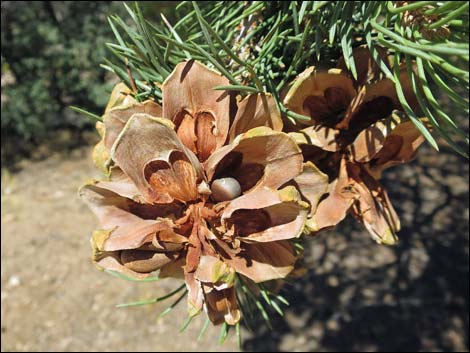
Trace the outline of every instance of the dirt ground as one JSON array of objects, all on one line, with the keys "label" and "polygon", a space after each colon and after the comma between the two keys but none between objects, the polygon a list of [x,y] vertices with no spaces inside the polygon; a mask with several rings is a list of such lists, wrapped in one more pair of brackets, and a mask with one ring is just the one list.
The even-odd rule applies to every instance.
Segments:
[{"label": "dirt ground", "polygon": [[445,148],[439,153],[425,147],[413,163],[392,169],[385,173],[383,181],[401,218],[400,245],[392,247],[381,246],[373,243],[366,232],[352,220],[341,224],[335,231],[325,232],[309,242],[305,261],[311,270],[284,293],[292,304],[285,318],[277,319],[274,332],[260,331],[244,343],[244,349],[252,351],[423,351],[469,351],[469,218],[468,163]]},{"label": "dirt ground", "polygon": [[196,340],[204,322],[202,317],[195,319],[184,334],[177,333],[185,319],[186,307],[183,302],[171,313],[158,320],[157,317],[172,301],[147,306],[116,309],[116,304],[151,298],[166,294],[180,285],[178,281],[167,280],[150,283],[136,283],[117,279],[97,270],[91,263],[89,237],[97,223],[94,217],[78,197],[77,189],[86,179],[99,175],[91,161],[91,148],[76,149],[68,156],[58,154],[40,162],[24,162],[22,171],[14,174],[2,173],[1,234],[1,289],[1,351],[211,351],[238,350],[233,336],[222,346],[218,345],[219,328],[209,328],[200,342]]},{"label": "dirt ground", "polygon": [[[399,167],[386,174],[384,182],[402,220],[401,243],[395,247],[376,246],[363,229],[350,220],[334,230],[324,233],[308,242],[305,261],[311,270],[283,293],[292,302],[285,316],[273,319],[274,331],[269,331],[260,324],[255,334],[244,330],[243,349],[251,351],[430,351],[468,351],[469,285],[468,188],[468,163],[445,149],[439,155],[425,147],[418,159],[410,165]],[[77,187],[87,179],[98,175],[91,162],[90,147],[74,149],[68,154],[56,154],[42,161],[23,161],[15,173],[2,171],[1,198],[1,351],[237,351],[236,339],[232,335],[222,347],[218,343],[219,328],[209,328],[201,342],[196,339],[203,322],[202,318],[193,321],[185,333],[177,333],[184,320],[186,307],[183,303],[168,315],[157,321],[156,316],[171,302],[135,308],[115,309],[115,304],[159,296],[178,286],[176,282],[169,280],[153,283],[135,283],[116,279],[95,269],[90,261],[89,237],[96,224],[94,217],[77,196]]]}]

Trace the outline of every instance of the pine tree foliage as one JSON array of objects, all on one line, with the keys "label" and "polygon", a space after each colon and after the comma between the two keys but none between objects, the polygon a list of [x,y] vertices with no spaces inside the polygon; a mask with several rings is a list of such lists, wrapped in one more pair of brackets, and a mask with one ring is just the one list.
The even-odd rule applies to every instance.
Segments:
[{"label": "pine tree foliage", "polygon": [[[291,80],[308,66],[332,66],[342,55],[351,73],[357,74],[351,50],[356,46],[367,45],[385,75],[396,83],[398,97],[403,97],[397,71],[391,70],[380,60],[377,47],[386,47],[397,63],[406,63],[421,110],[412,111],[405,98],[401,98],[403,109],[415,123],[431,145],[438,149],[436,138],[439,134],[460,154],[467,155],[468,136],[453,118],[460,114],[468,115],[469,2],[453,1],[418,1],[414,2],[392,1],[295,1],[193,2],[185,1],[178,4],[172,22],[162,15],[160,21],[152,23],[145,19],[137,3],[131,8],[126,6],[132,23],[117,16],[111,16],[109,21],[117,42],[108,44],[116,59],[102,66],[118,75],[136,94],[139,99],[153,98],[161,101],[160,86],[176,64],[186,59],[195,59],[215,68],[227,77],[231,84],[220,89],[237,91],[242,95],[254,92],[270,92],[276,99],[280,111],[293,122],[308,118],[288,110],[282,105],[280,97]],[[444,111],[436,97],[447,95],[451,103],[452,111]],[[427,115],[432,126],[432,133],[417,117]],[[411,63],[416,63],[413,71]]]},{"label": "pine tree foliage", "polygon": [[[438,149],[437,136],[441,137],[460,154],[467,156],[468,136],[457,123],[455,116],[468,115],[469,73],[468,12],[469,2],[451,1],[418,1],[414,2],[392,1],[289,1],[247,1],[193,2],[185,1],[178,4],[171,19],[162,15],[158,21],[148,21],[137,3],[131,8],[125,4],[129,17],[110,16],[109,23],[117,40],[107,45],[114,55],[113,60],[107,61],[103,67],[119,76],[134,93],[135,98],[140,101],[150,98],[160,103],[162,98],[161,86],[176,64],[184,60],[197,60],[214,68],[228,78],[230,84],[215,89],[237,91],[241,96],[256,92],[268,92],[272,94],[282,115],[293,123],[311,118],[289,111],[282,103],[282,98],[291,81],[310,65],[325,68],[334,67],[341,57],[354,77],[358,75],[352,53],[355,46],[367,46],[385,76],[394,82],[402,107],[432,146]],[[283,316],[282,306],[289,304],[282,296],[261,285],[240,278],[236,281],[238,302],[242,304],[244,323],[248,328],[261,319],[270,325],[270,315],[275,312]],[[399,78],[399,63],[407,68],[420,107],[420,111],[413,111],[406,99]],[[385,47],[394,60],[393,70],[386,66],[378,47]],[[171,293],[181,295],[162,315],[168,313],[186,294],[181,287]],[[452,111],[445,111],[437,100],[444,96],[448,97]],[[121,306],[150,304],[169,297],[160,298],[125,304]],[[222,328],[220,340],[226,339],[229,328],[225,323]],[[422,122],[421,116],[427,116],[432,130]],[[182,331],[190,324],[189,320],[182,325]],[[240,328],[235,326],[236,334],[240,336]],[[201,336],[207,327],[206,321]]]},{"label": "pine tree foliage", "polygon": [[[41,143],[50,136],[50,132],[60,128],[82,129],[88,122],[67,109],[70,104],[84,106],[93,111],[98,111],[105,106],[112,85],[107,78],[113,76],[98,66],[103,57],[108,54],[105,43],[113,38],[112,30],[107,26],[103,26],[107,14],[111,12],[126,13],[121,4],[107,1],[95,2],[1,1],[1,48],[2,82],[1,122],[2,140],[2,158],[14,159],[19,151],[29,151],[31,144]],[[11,141],[8,146],[3,139]]]}]

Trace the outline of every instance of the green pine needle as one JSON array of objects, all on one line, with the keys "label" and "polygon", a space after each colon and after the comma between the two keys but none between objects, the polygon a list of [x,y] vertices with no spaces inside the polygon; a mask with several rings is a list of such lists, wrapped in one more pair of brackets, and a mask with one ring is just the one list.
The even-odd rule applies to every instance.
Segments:
[{"label": "green pine needle", "polygon": [[174,290],[167,294],[161,297],[149,299],[147,300],[138,301],[127,303],[119,304],[115,306],[119,308],[125,307],[136,306],[138,306],[152,304],[162,301],[169,298],[173,296],[179,292],[184,288],[185,288],[185,284],[183,284],[183,285]]},{"label": "green pine needle", "polygon": [[93,121],[102,121],[102,119],[101,117],[86,110],[75,106],[69,106],[69,108],[83,115]]},{"label": "green pine needle", "polygon": [[110,275],[127,281],[140,282],[151,282],[158,281],[161,279],[157,276],[144,278],[143,279],[139,279],[134,277],[129,276],[119,272],[107,269],[103,271]]},{"label": "green pine needle", "polygon": [[206,319],[202,328],[198,336],[197,341],[200,341],[204,335],[210,323],[210,321],[209,317],[206,317]]},{"label": "green pine needle", "polygon": [[157,316],[157,320],[165,316],[175,308],[183,299],[187,294],[188,292],[188,290],[186,290],[177,298],[178,299],[174,302],[162,312]]},{"label": "green pine needle", "polygon": [[237,339],[237,345],[239,350],[243,349],[242,348],[242,340],[240,327],[240,323],[237,323],[235,326],[236,333]]},{"label": "green pine needle", "polygon": [[180,328],[179,332],[181,333],[185,331],[189,326],[189,325],[194,317],[195,316],[188,316]]},{"label": "green pine needle", "polygon": [[226,340],[228,336],[228,334],[230,327],[226,322],[224,322],[221,327],[221,330],[219,338],[219,344],[223,344]]}]

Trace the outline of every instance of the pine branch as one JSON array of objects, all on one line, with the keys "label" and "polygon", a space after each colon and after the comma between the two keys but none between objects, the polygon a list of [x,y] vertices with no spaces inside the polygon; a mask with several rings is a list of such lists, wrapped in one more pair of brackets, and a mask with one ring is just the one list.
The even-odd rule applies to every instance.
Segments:
[{"label": "pine branch", "polygon": [[[401,63],[417,62],[419,73],[410,73],[414,82],[413,87],[420,104],[420,111],[410,111],[406,101],[402,101],[403,107],[432,146],[437,147],[435,135],[439,134],[460,154],[467,155],[469,141],[468,136],[455,120],[454,115],[468,115],[469,2],[451,1],[420,1],[414,2],[390,1],[352,1],[297,1],[193,2],[183,1],[174,10],[175,23],[164,17],[155,23],[147,21],[136,3],[132,9],[127,7],[132,25],[117,16],[111,16],[109,22],[118,42],[107,44],[116,58],[103,67],[116,73],[128,86],[132,83],[129,77],[134,78],[138,99],[152,98],[161,103],[160,86],[176,64],[186,59],[196,59],[218,70],[230,80],[231,86],[218,88],[236,91],[243,96],[253,92],[268,91],[275,97],[279,109],[285,117],[295,122],[307,118],[289,111],[282,105],[281,94],[295,77],[307,67],[312,65],[333,66],[342,55],[353,76],[357,75],[351,49],[362,44],[367,45],[386,77],[396,81],[396,75],[382,63],[377,51],[377,46],[384,46]],[[452,111],[444,111],[435,96],[447,96],[452,103]],[[434,135],[416,117],[427,115],[433,127]],[[396,83],[398,97],[402,88]]]}]

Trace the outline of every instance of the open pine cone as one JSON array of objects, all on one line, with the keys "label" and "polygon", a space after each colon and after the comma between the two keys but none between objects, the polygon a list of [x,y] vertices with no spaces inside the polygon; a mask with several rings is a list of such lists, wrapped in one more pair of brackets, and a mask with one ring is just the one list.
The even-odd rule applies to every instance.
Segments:
[{"label": "open pine cone", "polygon": [[[310,181],[310,185],[303,183],[299,184],[300,190],[305,197],[311,199],[310,217],[306,224],[312,232],[337,225],[350,211],[365,226],[375,241],[386,244],[394,244],[397,240],[396,233],[400,228],[400,223],[386,192],[378,181],[383,170],[393,165],[410,161],[415,155],[424,138],[414,124],[398,111],[401,107],[393,81],[382,77],[379,67],[372,58],[367,48],[357,48],[353,54],[357,68],[358,78],[354,81],[341,60],[337,68],[324,72],[318,71],[313,67],[306,69],[293,83],[284,100],[284,104],[294,112],[312,117],[306,124],[310,127],[290,127],[291,135],[301,147],[310,175],[301,179]],[[411,106],[416,107],[416,101],[406,68],[401,69],[400,81],[407,101]],[[319,201],[317,192],[313,192],[313,200],[308,194],[324,187],[325,193]],[[380,50],[383,62],[389,64],[384,50]]]},{"label": "open pine cone", "polygon": [[292,137],[281,131],[283,125],[273,100],[269,95],[253,94],[238,102],[228,92],[212,89],[229,83],[226,78],[194,60],[178,64],[162,86],[163,108],[152,101],[137,103],[121,85],[116,88],[99,129],[103,138],[95,149],[95,163],[108,174],[107,180],[93,181],[81,188],[81,195],[99,219],[101,228],[93,234],[94,261],[100,268],[112,270],[142,279],[159,269],[159,276],[184,278],[188,291],[189,315],[195,315],[204,308],[212,322],[234,324],[240,320],[234,285],[236,273],[257,282],[283,278],[292,271],[298,255],[289,240],[300,236],[303,231],[309,208],[294,185],[286,185],[302,172],[302,153]]}]

